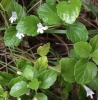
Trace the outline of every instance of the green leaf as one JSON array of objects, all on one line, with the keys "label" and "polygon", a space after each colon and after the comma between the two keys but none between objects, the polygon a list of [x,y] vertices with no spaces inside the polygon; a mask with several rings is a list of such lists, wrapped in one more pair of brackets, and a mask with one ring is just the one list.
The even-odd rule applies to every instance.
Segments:
[{"label": "green leaf", "polygon": [[62,90],[61,94],[63,99],[67,98],[66,99],[68,98],[69,91],[70,93],[73,88],[73,84],[69,83],[68,83],[64,89]]},{"label": "green leaf", "polygon": [[17,13],[18,19],[19,19],[24,16],[26,15],[24,10],[22,6],[16,2],[12,0],[12,2],[11,2],[7,12],[10,18],[12,16],[12,12],[15,11]]},{"label": "green leaf", "polygon": [[18,97],[24,94],[28,91],[27,84],[25,81],[22,81],[17,83],[11,88],[10,95],[14,97]]},{"label": "green leaf", "polygon": [[56,80],[57,76],[57,72],[53,70],[45,70],[45,71],[41,73],[38,77],[38,79],[40,83],[39,87],[43,89],[47,89],[48,88],[52,85],[53,85],[53,84]]},{"label": "green leaf", "polygon": [[9,47],[18,46],[21,41],[21,39],[18,39],[16,36],[17,31],[15,27],[13,26],[9,27],[5,32],[4,37],[4,41],[5,45]]},{"label": "green leaf", "polygon": [[15,84],[18,82],[22,81],[23,77],[21,76],[14,78],[9,82],[8,87],[10,88]]},{"label": "green leaf", "polygon": [[73,83],[75,81],[74,74],[74,67],[76,63],[76,62],[77,61],[72,58],[64,58],[66,59],[62,59],[60,60],[61,68],[61,74],[65,81],[70,82],[68,83]]},{"label": "green leaf", "polygon": [[44,44],[43,46],[39,46],[38,50],[37,48],[37,52],[40,56],[44,56],[48,54],[50,47],[50,43],[46,43],[48,44]]},{"label": "green leaf", "polygon": [[84,88],[81,86],[80,87],[78,96],[79,100],[85,100],[86,96],[86,92]]},{"label": "green leaf", "polygon": [[90,55],[90,53],[92,49],[91,45],[87,42],[81,41],[74,44],[74,49],[79,56],[81,57],[88,58]]},{"label": "green leaf", "polygon": [[91,55],[92,56],[92,60],[98,65],[98,49],[94,51]]},{"label": "green leaf", "polygon": [[32,62],[30,60],[26,60],[19,58],[21,59],[17,59],[16,62],[16,63],[18,67],[18,69],[23,70],[24,70],[24,69],[27,65],[31,65],[32,67]]},{"label": "green leaf", "polygon": [[78,61],[75,66],[74,73],[76,82],[83,85],[88,83],[94,79],[97,74],[97,66],[92,62],[88,62],[88,59],[82,59]]},{"label": "green leaf", "polygon": [[91,82],[87,84],[87,86],[94,90],[98,91],[98,73],[97,75]]},{"label": "green leaf", "polygon": [[60,23],[61,21],[57,14],[56,7],[55,3],[54,5],[50,5],[46,3],[43,4],[38,8],[37,12],[39,16],[43,21],[45,23],[49,25],[51,25],[56,24],[56,25]]},{"label": "green leaf", "polygon": [[38,22],[39,24],[39,20],[36,16],[32,15],[31,16],[27,16],[21,19],[17,25],[16,28],[19,32],[21,32],[30,36],[36,36],[38,34],[37,31],[38,28],[37,27]]},{"label": "green leaf", "polygon": [[0,95],[2,95],[4,91],[2,86],[0,84]]},{"label": "green leaf", "polygon": [[38,93],[34,96],[33,100],[48,100],[47,96],[43,93]]},{"label": "green leaf", "polygon": [[52,5],[55,4],[56,0],[46,0],[46,4],[47,3]]},{"label": "green leaf", "polygon": [[74,49],[71,49],[70,52],[70,57],[76,59],[74,60],[79,60],[81,57],[76,53]]},{"label": "green leaf", "polygon": [[70,40],[74,43],[81,41],[87,41],[88,37],[88,32],[85,26],[84,24],[83,26],[83,24],[79,22],[76,22],[71,25],[68,25],[66,29],[66,34],[69,40]]},{"label": "green leaf", "polygon": [[88,0],[81,0],[84,4],[84,6],[88,6],[87,7],[98,19],[98,13],[97,15],[98,9],[97,8],[92,1]]},{"label": "green leaf", "polygon": [[91,37],[90,44],[92,47],[92,52],[94,52],[97,48],[98,50],[98,35],[94,36],[92,39]]},{"label": "green leaf", "polygon": [[57,12],[60,18],[65,22],[69,24],[70,24],[74,23],[79,14],[81,6],[81,1],[79,0],[70,0],[69,2],[67,1],[62,1],[58,3],[57,8]]},{"label": "green leaf", "polygon": [[12,0],[2,0],[0,6],[2,5],[2,7],[3,7],[5,11],[7,11],[9,7]]},{"label": "green leaf", "polygon": [[39,83],[37,78],[33,78],[31,82],[28,82],[30,83],[26,86],[34,90],[37,90],[39,86]]},{"label": "green leaf", "polygon": [[29,65],[27,65],[23,71],[23,74],[22,75],[29,80],[32,80],[35,76],[36,78],[37,71],[33,66]]},{"label": "green leaf", "polygon": [[46,56],[43,56],[38,59],[36,61],[34,65],[35,67],[39,72],[39,73],[42,72],[42,71],[47,69],[48,65],[48,60]]},{"label": "green leaf", "polygon": [[9,82],[10,82],[13,77],[12,74],[9,73],[9,74],[5,72],[1,72],[0,70],[0,84],[3,86],[7,86]]}]

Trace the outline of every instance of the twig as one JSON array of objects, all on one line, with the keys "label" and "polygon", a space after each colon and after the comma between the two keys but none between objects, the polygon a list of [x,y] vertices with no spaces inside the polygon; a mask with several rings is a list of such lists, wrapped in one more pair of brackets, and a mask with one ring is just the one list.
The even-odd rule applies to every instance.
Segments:
[{"label": "twig", "polygon": [[68,56],[68,58],[70,54],[69,53],[69,49],[66,43],[55,34],[51,34],[54,36],[63,44],[64,44],[64,45],[66,48]]}]

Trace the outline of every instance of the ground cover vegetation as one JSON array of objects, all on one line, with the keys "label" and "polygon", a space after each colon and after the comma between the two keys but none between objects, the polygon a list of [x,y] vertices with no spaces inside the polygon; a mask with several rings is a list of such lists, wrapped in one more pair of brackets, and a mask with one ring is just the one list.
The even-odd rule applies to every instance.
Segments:
[{"label": "ground cover vegetation", "polygon": [[98,100],[98,67],[97,69],[98,61],[98,34],[97,36],[98,30],[98,21],[97,19],[98,15],[97,0],[39,0],[1,0],[0,3],[0,100]]}]

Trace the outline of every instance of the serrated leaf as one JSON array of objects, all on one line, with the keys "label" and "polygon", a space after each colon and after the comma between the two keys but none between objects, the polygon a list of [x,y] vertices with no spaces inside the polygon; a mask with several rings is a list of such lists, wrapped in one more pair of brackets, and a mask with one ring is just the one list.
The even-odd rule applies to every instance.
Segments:
[{"label": "serrated leaf", "polygon": [[98,73],[97,75],[91,82],[87,84],[87,86],[94,90],[98,91]]},{"label": "serrated leaf", "polygon": [[13,77],[12,74],[9,73],[9,74],[5,72],[1,72],[0,70],[0,84],[3,86],[7,86],[9,82],[10,82]]},{"label": "serrated leaf", "polygon": [[1,4],[3,7],[5,11],[7,11],[9,7],[12,0],[2,0],[1,3]]},{"label": "serrated leaf", "polygon": [[34,66],[39,72],[39,73],[47,69],[48,65],[48,60],[46,56],[43,56],[38,59],[36,61],[34,65]]},{"label": "serrated leaf", "polygon": [[21,19],[17,25],[16,28],[19,32],[21,32],[30,36],[34,36],[38,35],[37,30],[38,29],[37,25],[39,22],[39,20],[36,16],[32,15],[31,16],[27,16]]},{"label": "serrated leaf", "polygon": [[86,58],[90,56],[90,53],[92,49],[91,45],[87,42],[81,41],[74,44],[74,49],[79,56],[82,57]]},{"label": "serrated leaf", "polygon": [[75,81],[74,74],[74,67],[76,63],[76,60],[72,58],[64,58],[66,59],[62,59],[60,60],[61,68],[61,75],[64,79],[66,81],[70,83],[73,83]]},{"label": "serrated leaf", "polygon": [[97,74],[97,66],[92,62],[88,62],[88,59],[82,59],[80,60],[76,63],[74,71],[75,79],[78,84],[82,84],[83,85],[88,83],[94,79]]},{"label": "serrated leaf", "polygon": [[66,30],[66,34],[69,40],[70,40],[74,43],[81,41],[87,41],[88,37],[88,32],[85,26],[84,24],[83,26],[83,24],[79,22],[76,22],[71,25],[68,25]]},{"label": "serrated leaf", "polygon": [[92,39],[91,37],[90,44],[92,47],[92,52],[94,52],[97,48],[98,50],[98,35],[94,36]]},{"label": "serrated leaf", "polygon": [[38,93],[34,96],[33,100],[48,100],[47,96],[43,93]]},{"label": "serrated leaf", "polygon": [[4,41],[5,45],[9,47],[18,46],[22,39],[18,39],[16,36],[17,32],[16,28],[13,26],[9,27],[5,32],[4,37]]},{"label": "serrated leaf", "polygon": [[[45,23],[49,25],[51,25],[56,24],[56,25],[60,23],[61,21],[57,14],[56,8],[56,4],[52,5],[46,3],[42,4],[38,9],[37,12],[39,16],[43,21]],[[54,19],[55,19],[55,20],[54,21]]]},{"label": "serrated leaf", "polygon": [[29,80],[32,80],[35,76],[36,78],[37,72],[37,71],[33,66],[29,65],[27,65],[23,71],[22,75]]},{"label": "serrated leaf", "polygon": [[24,10],[22,6],[16,2],[12,0],[12,2],[11,2],[9,7],[7,11],[9,17],[13,16],[12,15],[12,13],[13,11],[17,13],[18,19],[19,19],[24,16],[26,15]]},{"label": "serrated leaf", "polygon": [[34,90],[37,90],[39,86],[39,83],[37,78],[33,78],[31,82],[28,83],[27,87],[28,87]]},{"label": "serrated leaf", "polygon": [[92,60],[98,65],[98,49],[94,51],[91,55],[92,56]]},{"label": "serrated leaf", "polygon": [[37,48],[37,52],[40,56],[44,56],[48,54],[50,47],[50,43],[46,43],[48,44],[44,44],[43,46],[39,46],[38,50]]},{"label": "serrated leaf", "polygon": [[22,81],[17,83],[11,88],[10,95],[14,97],[19,97],[24,94],[28,91],[27,84],[25,81]]},{"label": "serrated leaf", "polygon": [[45,71],[41,73],[38,77],[39,82],[41,82],[39,86],[40,88],[45,89],[49,88],[52,84],[53,86],[53,84],[56,80],[57,76],[57,72],[53,70],[45,70]]},{"label": "serrated leaf", "polygon": [[71,0],[69,1],[62,1],[58,3],[57,8],[57,12],[60,18],[67,23],[70,24],[74,23],[79,14],[81,6],[81,1],[79,0]]}]

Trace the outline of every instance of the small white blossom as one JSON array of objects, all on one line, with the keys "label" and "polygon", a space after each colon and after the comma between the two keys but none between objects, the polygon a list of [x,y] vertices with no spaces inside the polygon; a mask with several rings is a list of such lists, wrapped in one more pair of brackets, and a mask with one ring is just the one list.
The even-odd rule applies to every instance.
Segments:
[{"label": "small white blossom", "polygon": [[38,23],[37,26],[38,27],[37,32],[43,34],[45,29],[46,31],[48,28],[48,26],[45,26],[45,27],[40,23]]},{"label": "small white blossom", "polygon": [[17,20],[18,16],[17,18],[17,13],[16,12],[12,12],[12,16],[10,17],[9,21],[12,23]]},{"label": "small white blossom", "polygon": [[38,100],[35,96],[33,99],[34,100]]},{"label": "small white blossom", "polygon": [[91,89],[84,85],[83,87],[85,88],[87,94],[87,98],[89,95],[92,99],[93,98],[93,94],[95,94]]},{"label": "small white blossom", "polygon": [[18,37],[20,40],[23,36],[24,38],[24,34],[20,32],[17,32],[16,37]]},{"label": "small white blossom", "polygon": [[29,89],[26,93],[26,95],[30,95],[30,91]]},{"label": "small white blossom", "polygon": [[22,75],[22,72],[21,71],[17,71],[18,76],[19,75]]}]

